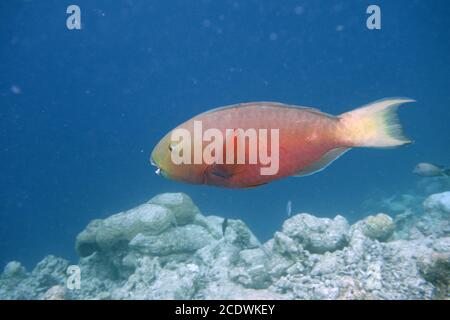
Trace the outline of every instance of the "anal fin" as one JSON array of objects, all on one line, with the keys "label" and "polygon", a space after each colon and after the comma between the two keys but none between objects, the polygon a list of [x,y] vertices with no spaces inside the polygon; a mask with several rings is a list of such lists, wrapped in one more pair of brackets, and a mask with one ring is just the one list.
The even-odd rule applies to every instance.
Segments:
[{"label": "anal fin", "polygon": [[323,170],[328,166],[335,160],[338,158],[350,149],[351,148],[343,147],[338,147],[340,148],[335,148],[329,151],[322,156],[319,160],[315,162],[310,165],[303,168],[298,172],[294,175],[295,177],[308,176]]}]

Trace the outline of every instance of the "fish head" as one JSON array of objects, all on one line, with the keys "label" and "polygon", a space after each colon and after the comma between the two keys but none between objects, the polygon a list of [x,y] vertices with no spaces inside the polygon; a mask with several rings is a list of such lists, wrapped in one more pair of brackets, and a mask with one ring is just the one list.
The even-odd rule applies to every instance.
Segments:
[{"label": "fish head", "polygon": [[152,165],[156,167],[155,173],[159,175],[163,176],[167,178],[171,178],[170,172],[176,173],[176,168],[171,160],[171,152],[173,151],[173,147],[170,140],[170,136],[167,135],[159,141],[152,151],[150,161]]},{"label": "fish head", "polygon": [[423,170],[423,165],[424,164],[420,163],[418,164],[414,167],[413,172],[415,174],[420,174]]},{"label": "fish head", "polygon": [[201,165],[196,165],[189,161],[182,163],[176,162],[175,155],[179,158],[183,155],[183,152],[190,152],[192,155],[192,149],[191,142],[186,140],[174,141],[172,139],[172,131],[171,131],[159,141],[152,151],[150,161],[152,165],[156,167],[155,173],[169,179],[190,183],[199,184],[203,183],[203,175],[205,168]]}]

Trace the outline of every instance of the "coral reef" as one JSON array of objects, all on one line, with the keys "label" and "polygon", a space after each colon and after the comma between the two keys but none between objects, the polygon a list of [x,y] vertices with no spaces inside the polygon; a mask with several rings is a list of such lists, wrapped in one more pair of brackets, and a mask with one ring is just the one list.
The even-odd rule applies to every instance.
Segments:
[{"label": "coral reef", "polygon": [[414,239],[418,239],[426,237],[445,237],[450,235],[450,192],[444,192],[442,193],[434,194],[426,198],[423,204],[423,214],[415,214],[412,209],[408,209],[395,217],[397,228],[393,238]]},{"label": "coral reef", "polygon": [[67,284],[69,261],[49,255],[29,273],[18,261],[8,262],[0,278],[0,298],[7,299],[436,299],[444,299],[449,297],[450,249],[450,192],[431,195],[425,200],[420,214],[413,213],[408,206],[412,200],[393,218],[384,213],[370,216],[350,226],[345,218],[338,215],[334,219],[320,218],[304,213],[294,215],[285,221],[281,230],[275,233],[273,238],[262,245],[243,221],[203,215],[187,195],[178,193],[162,194],[133,209],[113,215],[103,220],[94,220],[77,236],[75,246],[79,256],[80,288],[69,288]]}]

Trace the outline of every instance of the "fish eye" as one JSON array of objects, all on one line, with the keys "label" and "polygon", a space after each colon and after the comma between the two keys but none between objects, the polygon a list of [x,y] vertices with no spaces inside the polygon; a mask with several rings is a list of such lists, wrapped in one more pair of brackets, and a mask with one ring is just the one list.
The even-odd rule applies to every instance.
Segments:
[{"label": "fish eye", "polygon": [[173,149],[172,145],[169,144],[168,148],[171,153],[173,150]]}]

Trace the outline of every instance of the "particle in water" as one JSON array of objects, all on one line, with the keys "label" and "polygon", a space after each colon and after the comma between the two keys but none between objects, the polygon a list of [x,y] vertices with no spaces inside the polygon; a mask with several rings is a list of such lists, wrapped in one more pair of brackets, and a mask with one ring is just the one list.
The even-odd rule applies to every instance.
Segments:
[{"label": "particle in water", "polygon": [[301,6],[296,6],[294,10],[295,14],[298,15],[302,15],[304,12],[304,8]]},{"label": "particle in water", "polygon": [[20,87],[16,85],[12,85],[10,89],[13,94],[21,94],[21,92],[22,92]]},{"label": "particle in water", "polygon": [[211,21],[207,19],[204,19],[202,23],[203,27],[208,28],[211,26]]}]

